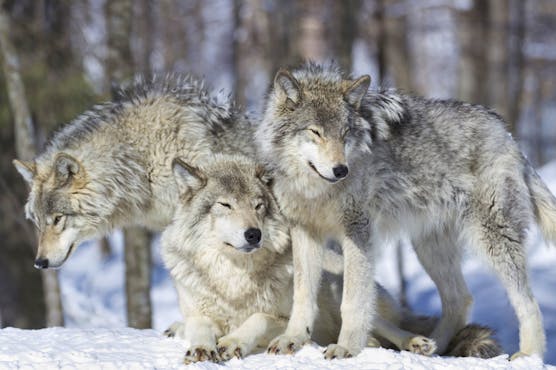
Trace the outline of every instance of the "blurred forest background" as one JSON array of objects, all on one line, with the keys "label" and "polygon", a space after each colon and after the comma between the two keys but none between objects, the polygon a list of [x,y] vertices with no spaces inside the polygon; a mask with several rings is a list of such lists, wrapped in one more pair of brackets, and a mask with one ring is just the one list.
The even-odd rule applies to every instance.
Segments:
[{"label": "blurred forest background", "polygon": [[[536,167],[556,157],[556,1],[552,0],[342,0],[31,0],[0,0],[0,58],[3,68],[0,77],[0,163],[2,174],[0,181],[0,325],[33,328],[64,324],[56,271],[38,271],[32,267],[36,243],[32,224],[24,219],[23,208],[28,189],[11,164],[13,158],[31,159],[42,148],[53,131],[96,103],[110,99],[114,86],[138,73],[184,72],[204,77],[211,87],[228,91],[251,112],[259,112],[273,75],[280,66],[294,65],[306,59],[325,61],[333,60],[355,75],[370,73],[374,87],[395,87],[424,96],[440,98],[455,98],[492,107],[507,120],[509,129]],[[125,231],[128,325],[136,327],[150,327],[149,272],[149,234],[140,228]],[[110,254],[110,245],[106,240],[102,248]]]}]

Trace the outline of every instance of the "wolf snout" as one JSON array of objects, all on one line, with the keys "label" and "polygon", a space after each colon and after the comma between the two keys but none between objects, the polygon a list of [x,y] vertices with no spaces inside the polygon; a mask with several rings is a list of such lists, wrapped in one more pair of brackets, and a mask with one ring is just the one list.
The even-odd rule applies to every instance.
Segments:
[{"label": "wolf snout", "polygon": [[38,269],[44,269],[48,268],[49,264],[49,260],[44,258],[37,258],[34,262],[34,267]]},{"label": "wolf snout", "polygon": [[258,244],[261,240],[262,234],[261,230],[257,228],[250,228],[245,231],[244,236],[249,245],[254,245]]},{"label": "wolf snout", "polygon": [[339,179],[345,178],[348,174],[349,171],[347,166],[342,164],[334,166],[333,169],[333,173],[336,178]]}]

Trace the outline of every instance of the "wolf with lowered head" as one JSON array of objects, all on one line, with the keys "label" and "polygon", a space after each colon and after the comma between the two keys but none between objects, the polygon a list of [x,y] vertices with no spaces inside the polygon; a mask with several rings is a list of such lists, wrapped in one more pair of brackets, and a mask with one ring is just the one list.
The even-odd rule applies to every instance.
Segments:
[{"label": "wolf with lowered head", "polygon": [[298,348],[309,337],[317,310],[316,294],[321,274],[323,246],[328,238],[341,242],[344,252],[344,294],[341,306],[342,327],[337,343],[329,346],[325,357],[344,357],[359,353],[366,342],[374,306],[372,276],[375,249],[404,235],[411,240],[421,263],[437,286],[442,301],[442,316],[431,335],[436,342],[439,353],[444,353],[451,338],[465,325],[472,300],[462,276],[460,262],[463,248],[468,246],[483,256],[500,278],[518,317],[520,333],[520,351],[514,355],[544,355],[545,339],[540,311],[529,285],[526,269],[525,250],[528,227],[537,222],[547,239],[556,240],[556,200],[518,149],[499,116],[483,107],[454,101],[424,99],[391,91],[369,92],[370,77],[366,76],[352,80],[333,67],[309,64],[291,72],[283,70],[276,75],[263,120],[256,133],[258,148],[274,173],[274,191],[283,212],[292,225],[292,239],[294,262],[294,301],[291,317],[285,333],[274,340],[268,351],[275,353],[287,353]]},{"label": "wolf with lowered head", "polygon": [[194,78],[170,76],[146,81],[140,80],[127,89],[121,91],[119,100],[99,105],[85,112],[54,135],[46,148],[37,158],[29,162],[14,160],[14,165],[31,187],[25,210],[27,217],[34,222],[39,231],[39,243],[35,264],[37,268],[60,267],[81,241],[100,236],[117,227],[140,224],[159,231],[171,221],[177,197],[177,190],[171,167],[172,160],[177,156],[193,159],[200,155],[215,152],[252,154],[252,130],[248,121],[227,101],[219,102]]}]

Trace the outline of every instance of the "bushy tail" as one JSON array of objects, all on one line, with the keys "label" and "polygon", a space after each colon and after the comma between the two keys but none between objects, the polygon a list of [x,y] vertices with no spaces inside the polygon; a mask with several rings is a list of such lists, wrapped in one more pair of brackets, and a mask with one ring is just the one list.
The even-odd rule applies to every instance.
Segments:
[{"label": "bushy tail", "polygon": [[532,199],[535,210],[537,221],[545,238],[549,241],[556,242],[556,199],[536,172],[531,166],[527,166],[526,171],[526,179]]},{"label": "bushy tail", "polygon": [[495,357],[503,353],[502,349],[499,343],[494,337],[494,331],[487,327],[475,324],[468,324],[455,335],[450,342],[446,351],[445,355],[459,357],[467,357],[490,358]]},{"label": "bushy tail", "polygon": [[[490,358],[495,357],[503,353],[500,344],[494,337],[494,331],[490,328],[474,324],[468,324],[455,335],[450,342],[446,351],[440,355],[460,357],[467,357]],[[423,316],[417,316],[407,311],[403,316],[400,327],[404,330],[429,337],[439,320],[437,317]]]}]

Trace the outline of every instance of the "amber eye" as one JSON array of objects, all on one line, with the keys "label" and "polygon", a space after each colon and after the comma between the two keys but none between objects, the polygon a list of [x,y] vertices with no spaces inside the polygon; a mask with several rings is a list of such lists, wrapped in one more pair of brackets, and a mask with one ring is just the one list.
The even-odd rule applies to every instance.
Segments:
[{"label": "amber eye", "polygon": [[229,203],[221,202],[216,202],[220,205],[226,208],[231,209],[232,209],[231,205]]},{"label": "amber eye", "polygon": [[63,216],[61,215],[57,215],[56,217],[55,215],[53,222],[54,226],[58,225],[62,219]]}]

